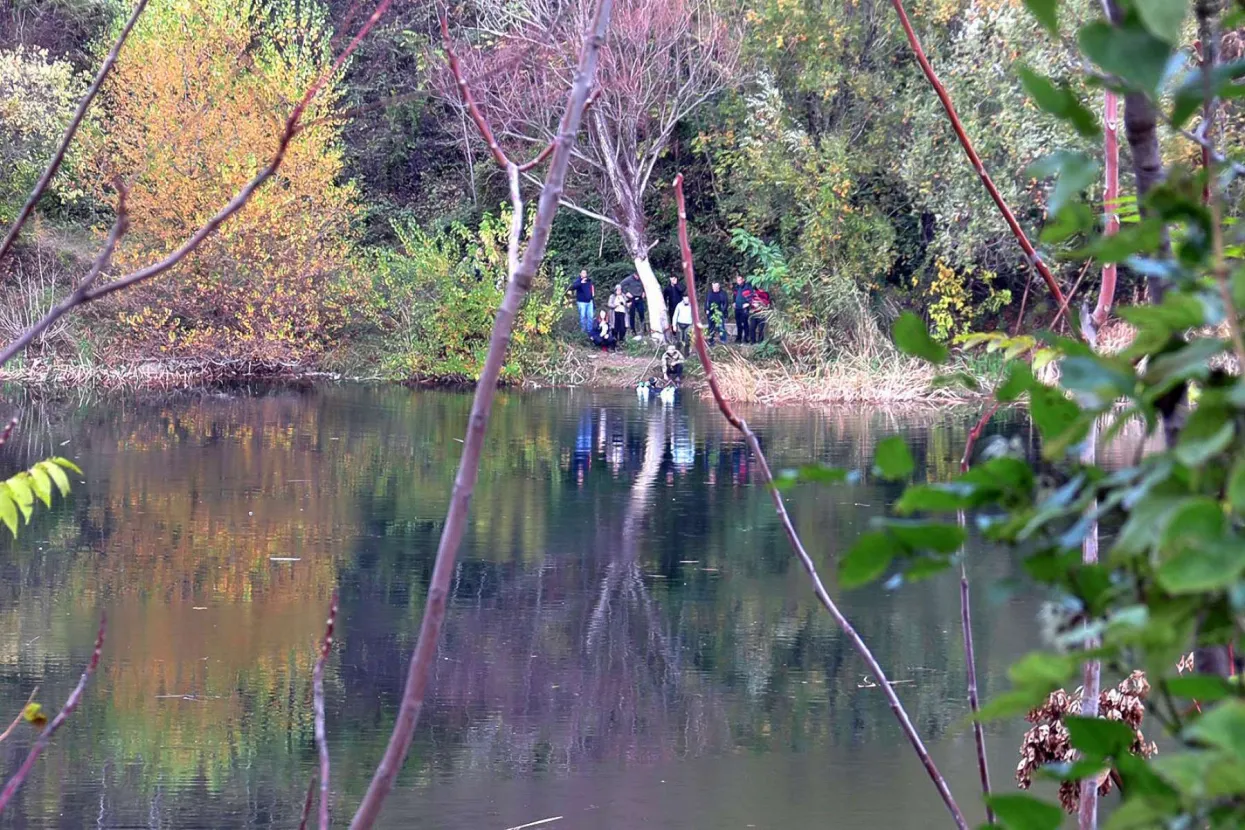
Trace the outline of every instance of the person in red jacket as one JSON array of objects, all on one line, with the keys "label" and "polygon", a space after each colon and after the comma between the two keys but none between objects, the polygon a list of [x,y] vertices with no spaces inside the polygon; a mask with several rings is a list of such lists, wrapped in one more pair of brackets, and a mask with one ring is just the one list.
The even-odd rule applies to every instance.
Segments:
[{"label": "person in red jacket", "polygon": [[764,341],[766,324],[771,310],[771,301],[769,293],[761,289],[754,289],[751,299],[749,320],[751,337],[750,342],[758,344]]}]

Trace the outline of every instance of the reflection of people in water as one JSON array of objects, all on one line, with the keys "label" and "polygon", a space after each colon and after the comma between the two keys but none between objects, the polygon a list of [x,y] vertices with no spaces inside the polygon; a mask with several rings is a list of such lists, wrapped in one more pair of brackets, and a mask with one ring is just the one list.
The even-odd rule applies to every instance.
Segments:
[{"label": "reflection of people in water", "polygon": [[676,423],[674,433],[671,440],[672,459],[675,467],[681,472],[685,472],[692,467],[695,457],[694,442],[685,419],[680,419],[680,423]]},{"label": "reflection of people in water", "polygon": [[581,414],[577,428],[575,447],[572,457],[572,473],[578,485],[583,486],[586,471],[590,468],[593,451],[593,442],[594,434],[592,414],[591,410],[584,410]]}]

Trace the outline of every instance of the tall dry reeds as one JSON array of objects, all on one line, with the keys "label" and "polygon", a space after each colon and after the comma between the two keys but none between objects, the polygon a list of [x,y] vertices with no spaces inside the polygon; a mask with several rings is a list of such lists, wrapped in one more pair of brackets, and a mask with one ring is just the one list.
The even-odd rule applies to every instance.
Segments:
[{"label": "tall dry reeds", "polygon": [[963,391],[931,386],[935,373],[929,364],[892,353],[877,359],[852,358],[794,368],[778,362],[762,363],[750,361],[737,352],[731,351],[715,359],[717,378],[725,397],[730,401],[771,405],[853,403],[920,404],[950,403],[963,400]]}]

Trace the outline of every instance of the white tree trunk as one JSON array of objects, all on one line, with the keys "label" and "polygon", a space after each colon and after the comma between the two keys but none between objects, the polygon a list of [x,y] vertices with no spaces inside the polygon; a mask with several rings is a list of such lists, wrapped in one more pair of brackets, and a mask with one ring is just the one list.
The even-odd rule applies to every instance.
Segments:
[{"label": "white tree trunk", "polygon": [[663,336],[668,326],[669,319],[660,284],[657,279],[646,256],[633,258],[637,274],[643,284],[651,334],[655,336]]}]

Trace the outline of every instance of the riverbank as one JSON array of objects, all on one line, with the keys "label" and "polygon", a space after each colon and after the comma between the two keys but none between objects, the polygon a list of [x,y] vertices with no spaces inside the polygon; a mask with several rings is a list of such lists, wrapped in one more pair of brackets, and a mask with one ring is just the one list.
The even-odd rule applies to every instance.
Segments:
[{"label": "riverbank", "polygon": [[53,387],[90,387],[106,390],[177,390],[214,387],[249,381],[280,382],[302,382],[322,380],[383,381],[381,377],[354,377],[297,364],[244,361],[160,360],[119,360],[107,364],[77,361],[73,362],[41,358],[30,360],[15,359],[11,365],[0,371],[0,383],[40,388]]},{"label": "riverbank", "polygon": [[[767,405],[830,404],[844,403],[929,404],[964,402],[979,396],[961,388],[934,386],[935,371],[928,364],[896,355],[871,360],[843,359],[806,368],[794,367],[777,359],[756,357],[752,347],[726,346],[715,347],[714,356],[719,381],[725,395],[732,401]],[[0,372],[0,382],[33,387],[91,387],[109,390],[167,390],[205,388],[245,382],[375,382],[437,387],[465,385],[462,379],[386,376],[361,370],[337,372],[318,366],[247,361],[127,360],[106,364],[38,358],[19,361]],[[527,388],[632,388],[641,381],[661,374],[661,348],[635,344],[624,351],[608,352],[576,344],[562,343],[544,359],[529,367],[520,385]],[[693,353],[686,362],[687,387],[706,395],[708,391],[699,362]],[[983,388],[991,384],[983,377]]]},{"label": "riverbank", "polygon": [[[875,359],[842,359],[818,364],[810,368],[795,368],[780,359],[758,358],[750,346],[721,345],[712,350],[721,391],[730,401],[770,405],[868,403],[897,404],[933,404],[972,401],[981,396],[962,388],[934,386],[935,370],[930,364],[895,354]],[[587,347],[565,345],[562,354],[526,383],[533,386],[579,386],[609,388],[630,388],[640,381],[661,373],[660,348],[640,350],[634,346],[625,351],[607,353]],[[693,353],[686,362],[687,382],[692,389],[709,394],[698,359]],[[994,384],[980,366],[953,367],[976,377],[984,389]]]}]

